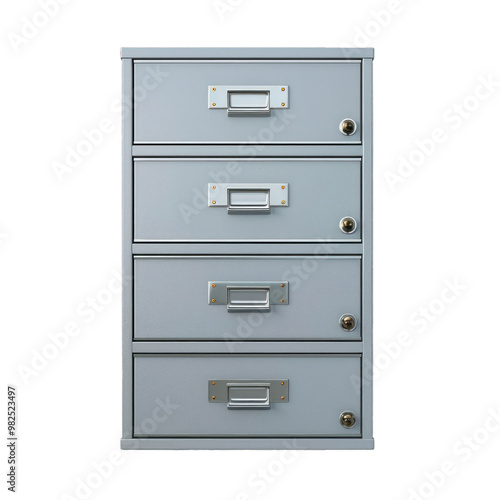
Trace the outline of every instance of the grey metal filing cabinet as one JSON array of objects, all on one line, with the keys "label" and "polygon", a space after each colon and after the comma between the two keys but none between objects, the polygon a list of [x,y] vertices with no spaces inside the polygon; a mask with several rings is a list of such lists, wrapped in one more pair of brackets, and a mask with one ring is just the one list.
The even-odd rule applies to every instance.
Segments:
[{"label": "grey metal filing cabinet", "polygon": [[372,49],[260,49],[123,48],[123,440],[123,449],[239,449],[243,448],[372,449]]}]

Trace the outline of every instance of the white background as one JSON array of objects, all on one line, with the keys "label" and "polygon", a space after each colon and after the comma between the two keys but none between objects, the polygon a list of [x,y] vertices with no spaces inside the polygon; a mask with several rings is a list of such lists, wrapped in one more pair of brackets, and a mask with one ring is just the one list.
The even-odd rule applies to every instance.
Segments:
[{"label": "white background", "polygon": [[[498,11],[491,0],[460,2],[455,0],[305,1],[242,0],[152,1],[68,1],[42,26],[29,29],[27,22],[45,23],[38,0],[3,2],[2,19],[0,252],[2,363],[2,435],[6,435],[6,383],[17,384],[19,403],[19,499],[82,498],[81,481],[93,484],[87,498],[199,498],[232,500],[249,498],[466,499],[483,493],[488,498],[499,497],[500,422],[493,424],[493,413],[500,421],[498,296],[499,266],[499,162],[498,158],[500,87]],[[121,262],[121,163],[120,136],[121,46],[353,46],[375,46],[375,291],[375,451],[302,451],[290,459],[275,451],[118,451],[121,428],[121,299],[115,288]],[[53,165],[65,162],[68,147],[75,147],[105,119],[108,126],[103,138],[76,167],[58,178]],[[64,330],[72,322],[80,330],[58,352],[50,351],[51,336]],[[19,372],[43,352],[53,357],[27,376]],[[90,318],[87,300],[105,296],[109,302]],[[94,464],[114,459],[113,470],[97,476]],[[2,471],[7,471],[7,448],[2,446]],[[425,141],[427,154],[418,153],[417,141]],[[428,142],[434,134],[441,137],[439,145]],[[493,81],[488,92],[481,80]],[[401,170],[403,159],[414,165]]]}]

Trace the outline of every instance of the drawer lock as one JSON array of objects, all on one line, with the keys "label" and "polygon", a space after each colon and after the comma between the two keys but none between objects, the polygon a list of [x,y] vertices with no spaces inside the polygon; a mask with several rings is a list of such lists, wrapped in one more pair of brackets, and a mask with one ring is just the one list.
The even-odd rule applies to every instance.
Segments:
[{"label": "drawer lock", "polygon": [[354,412],[349,411],[345,411],[340,415],[340,419],[341,425],[345,428],[349,429],[355,426],[357,419],[356,414],[355,416]]},{"label": "drawer lock", "polygon": [[357,324],[356,319],[352,314],[344,314],[340,319],[340,324],[342,329],[349,332],[355,329]]},{"label": "drawer lock", "polygon": [[357,128],[356,123],[354,120],[350,119],[344,119],[340,124],[340,130],[344,135],[349,136],[355,133],[355,132]]},{"label": "drawer lock", "polygon": [[345,217],[341,219],[339,226],[342,232],[348,234],[354,233],[357,227],[357,223],[356,220],[352,217]]}]

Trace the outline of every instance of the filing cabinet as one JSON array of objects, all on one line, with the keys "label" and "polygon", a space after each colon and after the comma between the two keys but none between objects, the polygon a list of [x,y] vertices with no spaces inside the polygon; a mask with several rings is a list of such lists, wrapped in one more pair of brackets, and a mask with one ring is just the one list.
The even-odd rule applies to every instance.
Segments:
[{"label": "filing cabinet", "polygon": [[373,49],[253,49],[123,48],[122,52],[123,84],[123,435],[121,443],[123,449],[281,449],[293,446],[303,449],[372,449],[372,83]]}]

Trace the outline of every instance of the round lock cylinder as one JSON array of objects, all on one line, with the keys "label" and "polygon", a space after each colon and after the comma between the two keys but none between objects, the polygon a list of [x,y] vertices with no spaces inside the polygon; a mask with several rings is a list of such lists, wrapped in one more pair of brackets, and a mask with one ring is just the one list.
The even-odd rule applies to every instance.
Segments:
[{"label": "round lock cylinder", "polygon": [[349,411],[345,411],[340,415],[340,419],[341,425],[345,428],[349,429],[355,426],[356,424],[357,418],[354,412]]},{"label": "round lock cylinder", "polygon": [[353,331],[356,327],[357,321],[356,323],[356,318],[351,314],[345,314],[340,318],[339,322],[341,326],[342,329],[347,332]]},{"label": "round lock cylinder", "polygon": [[346,234],[349,234],[354,233],[357,227],[357,224],[356,220],[352,217],[347,216],[347,217],[342,218],[339,224],[339,226],[342,232]]},{"label": "round lock cylinder", "polygon": [[339,127],[342,134],[348,136],[349,136],[354,134],[357,128],[356,123],[354,120],[347,118],[349,119],[345,119],[341,122]]}]

